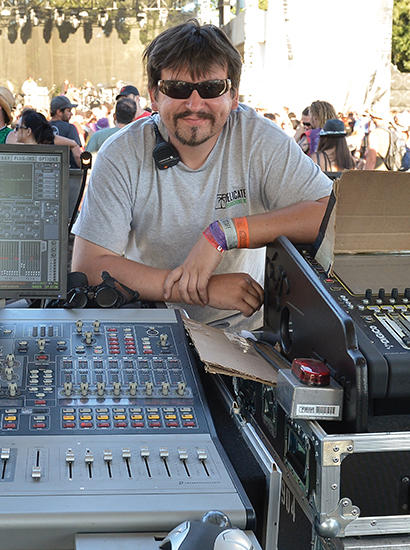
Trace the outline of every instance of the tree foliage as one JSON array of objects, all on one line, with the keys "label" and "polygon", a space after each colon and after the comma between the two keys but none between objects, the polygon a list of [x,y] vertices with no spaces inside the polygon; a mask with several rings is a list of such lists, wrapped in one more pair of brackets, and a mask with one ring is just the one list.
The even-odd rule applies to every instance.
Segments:
[{"label": "tree foliage", "polygon": [[410,34],[409,30],[410,24],[410,0],[394,0],[393,11],[392,42],[392,63],[402,72],[410,72]]}]

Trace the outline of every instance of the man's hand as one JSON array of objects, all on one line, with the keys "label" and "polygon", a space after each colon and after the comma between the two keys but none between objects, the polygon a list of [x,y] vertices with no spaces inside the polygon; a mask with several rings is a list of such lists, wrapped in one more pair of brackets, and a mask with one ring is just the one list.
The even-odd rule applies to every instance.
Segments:
[{"label": "man's hand", "polygon": [[201,236],[181,266],[173,270],[168,276],[164,285],[164,300],[170,299],[173,285],[178,282],[178,290],[183,302],[187,304],[204,306],[208,304],[209,299],[208,294],[208,282],[222,259],[222,253],[215,249],[202,234]]},{"label": "man's hand", "polygon": [[259,310],[264,301],[264,292],[261,286],[249,275],[245,273],[234,273],[230,274],[225,274],[213,275],[209,281],[208,289],[209,299],[208,305],[218,309],[235,310],[239,310],[245,317],[249,317]]}]

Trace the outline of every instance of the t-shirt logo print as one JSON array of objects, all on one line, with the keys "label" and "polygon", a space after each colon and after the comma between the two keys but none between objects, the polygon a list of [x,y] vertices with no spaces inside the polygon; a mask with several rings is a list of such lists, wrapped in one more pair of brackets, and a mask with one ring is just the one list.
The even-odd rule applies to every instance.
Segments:
[{"label": "t-shirt logo print", "polygon": [[246,190],[247,189],[244,188],[235,190],[225,193],[217,193],[217,201],[215,209],[226,209],[236,204],[243,203],[247,203]]}]

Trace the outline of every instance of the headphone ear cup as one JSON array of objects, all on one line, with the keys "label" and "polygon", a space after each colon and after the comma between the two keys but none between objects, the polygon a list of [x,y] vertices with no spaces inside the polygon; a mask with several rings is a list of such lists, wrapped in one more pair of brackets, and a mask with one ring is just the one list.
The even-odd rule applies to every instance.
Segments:
[{"label": "headphone ear cup", "polygon": [[68,289],[79,288],[88,286],[88,281],[87,277],[84,273],[80,272],[70,272],[67,277],[67,287]]},{"label": "headphone ear cup", "polygon": [[80,288],[73,288],[68,291],[67,296],[66,307],[71,309],[72,308],[83,308],[87,306],[88,300],[86,293]]},{"label": "headphone ear cup", "polygon": [[100,289],[96,292],[95,299],[96,303],[97,301],[98,306],[104,308],[117,307],[117,303],[118,295],[116,289],[109,287],[105,287]]}]

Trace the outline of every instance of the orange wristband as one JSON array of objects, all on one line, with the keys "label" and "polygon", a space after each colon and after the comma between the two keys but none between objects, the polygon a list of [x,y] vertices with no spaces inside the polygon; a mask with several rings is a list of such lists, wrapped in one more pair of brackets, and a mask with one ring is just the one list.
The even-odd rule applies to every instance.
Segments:
[{"label": "orange wristband", "polygon": [[239,218],[233,218],[235,225],[237,233],[238,239],[238,243],[237,248],[249,248],[249,243],[250,243],[248,223],[246,217]]}]

